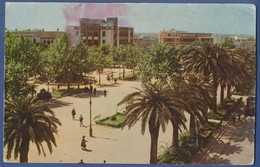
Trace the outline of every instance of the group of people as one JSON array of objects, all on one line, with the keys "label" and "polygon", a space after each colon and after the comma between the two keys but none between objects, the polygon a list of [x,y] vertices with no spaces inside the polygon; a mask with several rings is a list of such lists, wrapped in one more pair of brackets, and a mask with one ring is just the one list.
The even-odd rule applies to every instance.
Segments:
[{"label": "group of people", "polygon": [[[71,113],[72,115],[72,120],[75,120],[76,112],[74,108],[73,108]],[[80,123],[80,127],[84,126],[83,123],[83,117],[81,114],[79,118]]]},{"label": "group of people", "polygon": [[117,83],[117,79],[115,78],[114,80],[113,75],[113,72],[112,74],[108,74],[106,79],[109,81],[112,79],[112,81],[113,79],[115,84]]},{"label": "group of people", "polygon": [[[84,135],[82,138],[81,144],[81,148],[82,150],[86,149],[86,144],[87,140],[86,142],[85,137]],[[74,108],[73,108],[71,113],[72,115],[72,119],[75,120],[76,112]],[[83,117],[81,114],[79,118],[80,123],[80,127],[84,126],[83,123]]]}]

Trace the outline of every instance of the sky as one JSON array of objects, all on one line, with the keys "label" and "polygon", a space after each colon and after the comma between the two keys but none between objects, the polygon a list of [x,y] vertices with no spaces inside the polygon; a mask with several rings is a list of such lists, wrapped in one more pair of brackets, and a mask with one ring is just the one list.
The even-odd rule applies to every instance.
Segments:
[{"label": "sky", "polygon": [[219,34],[239,34],[256,35],[256,7],[252,4],[193,4],[159,3],[75,3],[56,3],[52,2],[46,3],[36,2],[7,2],[6,4],[5,27],[10,30],[19,29],[42,29],[55,31],[58,27],[61,31],[65,31],[65,27],[68,25],[78,25],[78,20],[82,17],[100,19],[105,19],[108,17],[118,17],[120,26],[127,26],[134,27],[134,31],[138,33],[150,32],[157,33],[164,30],[168,30],[172,29],[181,30],[192,32],[201,32]]}]

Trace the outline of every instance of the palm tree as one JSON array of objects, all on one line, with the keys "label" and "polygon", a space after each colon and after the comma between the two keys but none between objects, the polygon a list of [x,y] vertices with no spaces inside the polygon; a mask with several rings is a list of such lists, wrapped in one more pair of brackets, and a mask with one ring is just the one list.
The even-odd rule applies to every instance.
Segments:
[{"label": "palm tree", "polygon": [[208,82],[212,83],[212,87],[214,91],[214,95],[212,99],[213,108],[213,112],[217,113],[217,96],[218,80],[220,72],[220,69],[226,69],[227,65],[226,59],[227,55],[227,54],[226,50],[217,44],[213,44],[212,42],[203,42],[201,43],[199,42],[186,52],[182,55],[182,61],[181,61],[184,67],[184,71],[185,73],[189,73],[193,72],[201,74],[207,78]]},{"label": "palm tree", "polygon": [[[251,82],[256,80],[256,56],[255,52],[251,51],[248,49],[243,48],[239,48],[234,51],[235,56],[236,55],[238,55],[236,61],[237,66],[236,66],[239,72],[236,76],[239,80],[241,82],[236,83],[235,87],[236,86],[245,87],[248,89],[250,89],[250,86],[254,87],[255,86],[251,83],[256,84],[253,82]],[[247,90],[249,91],[251,90]]]},{"label": "palm tree", "polygon": [[189,130],[191,131],[195,130],[195,123],[196,117],[202,124],[208,121],[208,108],[210,108],[211,104],[212,95],[213,93],[211,85],[206,82],[205,81],[202,76],[190,74],[186,76],[184,74],[183,77],[185,78],[174,79],[176,80],[172,81],[172,86],[175,91],[175,94],[179,94],[177,95],[185,102],[182,106],[184,107],[185,112],[189,113],[190,115],[190,121]]},{"label": "palm tree", "polygon": [[5,105],[4,142],[4,146],[7,146],[7,151],[6,158],[10,160],[12,152],[14,152],[14,157],[16,160],[19,154],[20,158],[20,162],[28,162],[28,155],[30,142],[35,143],[39,156],[42,152],[46,156],[43,146],[44,141],[46,144],[51,154],[52,152],[52,145],[56,146],[56,142],[54,134],[58,133],[57,125],[61,125],[61,123],[55,116],[53,111],[41,101],[37,100],[37,99],[30,96],[22,96],[16,98],[12,100],[6,100]]},{"label": "palm tree", "polygon": [[[169,120],[174,120],[175,124],[176,124],[185,119],[185,117],[182,111],[175,105],[179,102],[174,101],[174,97],[171,90],[170,86],[169,86],[159,80],[154,83],[144,83],[142,86],[143,90],[139,89],[135,92],[128,95],[117,105],[126,104],[126,118],[122,126],[123,127],[128,126],[130,129],[137,121],[141,120],[141,133],[144,135],[147,123],[149,127],[150,136],[151,140],[150,155],[150,163],[153,164],[157,163],[157,153],[159,130],[161,126],[164,133]],[[175,115],[172,114],[175,113]]]}]

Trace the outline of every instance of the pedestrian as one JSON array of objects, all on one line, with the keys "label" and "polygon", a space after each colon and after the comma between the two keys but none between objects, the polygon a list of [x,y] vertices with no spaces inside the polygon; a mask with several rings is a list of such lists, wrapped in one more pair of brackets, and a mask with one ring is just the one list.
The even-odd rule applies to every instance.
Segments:
[{"label": "pedestrian", "polygon": [[76,112],[74,108],[73,109],[71,115],[72,113],[72,120],[76,119],[75,118]]},{"label": "pedestrian", "polygon": [[103,161],[105,165],[106,161],[106,160]]},{"label": "pedestrian", "polygon": [[80,123],[80,127],[84,126],[83,125],[83,116],[81,114],[79,118]]},{"label": "pedestrian", "polygon": [[82,138],[81,145],[81,149],[83,149],[81,150],[86,149],[86,144],[87,140],[86,142],[85,137],[84,135]]},{"label": "pedestrian", "polygon": [[94,95],[96,95],[96,88],[93,89]]},{"label": "pedestrian", "polygon": [[79,163],[83,164],[84,162],[82,158]]},{"label": "pedestrian", "polygon": [[117,79],[114,79],[115,85],[117,83]]},{"label": "pedestrian", "polygon": [[108,73],[106,80],[107,79],[109,81],[110,81],[110,77]]},{"label": "pedestrian", "polygon": [[104,90],[104,96],[106,97],[107,92],[108,91]]}]

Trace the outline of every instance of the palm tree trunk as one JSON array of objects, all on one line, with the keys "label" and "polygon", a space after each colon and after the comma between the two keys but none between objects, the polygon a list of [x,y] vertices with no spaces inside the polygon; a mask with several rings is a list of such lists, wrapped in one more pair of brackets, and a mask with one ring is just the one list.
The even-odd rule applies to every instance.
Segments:
[{"label": "palm tree trunk", "polygon": [[221,92],[220,99],[220,103],[223,103],[224,101],[224,95],[225,85],[223,83],[221,86]]},{"label": "palm tree trunk", "polygon": [[67,84],[67,88],[69,91],[70,87],[70,84],[68,80]]},{"label": "palm tree trunk", "polygon": [[23,140],[21,144],[20,151],[19,149],[20,157],[20,162],[28,162],[28,158],[29,146],[29,141],[28,137],[24,136]]},{"label": "palm tree trunk", "polygon": [[229,98],[230,100],[231,94],[231,85],[228,84],[227,87],[227,98]]},{"label": "palm tree trunk", "polygon": [[172,126],[173,126],[172,141],[172,147],[174,148],[178,148],[179,146],[179,142],[178,138],[179,134],[178,129],[178,123],[175,122],[175,120],[171,119]]},{"label": "palm tree trunk", "polygon": [[193,131],[195,131],[195,117],[192,113],[190,116],[190,127],[189,128],[190,132]]},{"label": "palm tree trunk", "polygon": [[217,113],[217,89],[218,87],[217,76],[216,72],[213,72],[213,90],[214,88],[213,92],[214,94],[213,95],[213,99],[212,97],[213,103],[212,102],[213,105],[213,112],[216,113]]},{"label": "palm tree trunk", "polygon": [[156,123],[155,122],[156,118],[155,117],[155,111],[154,114],[153,112],[149,121],[149,129],[151,141],[150,152],[150,164],[156,164],[157,162],[157,156],[158,142],[159,130],[160,124]]}]

